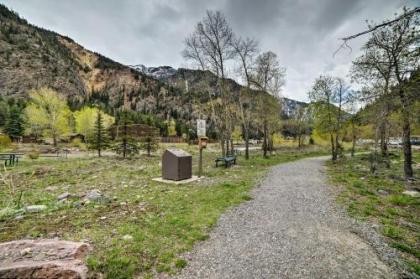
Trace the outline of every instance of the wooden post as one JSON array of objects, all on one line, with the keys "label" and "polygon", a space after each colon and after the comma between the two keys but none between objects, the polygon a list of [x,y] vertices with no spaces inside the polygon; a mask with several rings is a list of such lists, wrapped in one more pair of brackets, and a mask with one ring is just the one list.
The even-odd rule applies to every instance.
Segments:
[{"label": "wooden post", "polygon": [[199,168],[198,177],[200,178],[202,174],[202,157],[203,147],[201,146],[199,146]]}]

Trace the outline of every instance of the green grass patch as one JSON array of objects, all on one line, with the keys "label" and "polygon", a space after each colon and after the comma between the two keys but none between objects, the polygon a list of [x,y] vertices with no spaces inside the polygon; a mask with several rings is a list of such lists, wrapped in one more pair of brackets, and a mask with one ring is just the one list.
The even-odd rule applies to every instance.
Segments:
[{"label": "green grass patch", "polygon": [[[196,242],[206,240],[210,231],[222,213],[233,206],[252,199],[249,193],[252,188],[264,175],[270,166],[306,157],[324,155],[323,149],[279,149],[268,158],[262,158],[261,153],[252,154],[250,160],[246,161],[242,156],[238,156],[237,165],[227,169],[223,167],[214,168],[214,159],[220,155],[216,148],[211,145],[204,152],[203,179],[189,184],[171,185],[155,182],[152,178],[161,176],[160,154],[149,158],[141,156],[130,160],[122,160],[115,157],[23,160],[17,167],[9,169],[5,174],[9,183],[0,183],[0,241],[7,241],[31,237],[47,238],[58,237],[62,239],[77,241],[90,241],[94,249],[86,261],[90,269],[102,273],[108,278],[152,277],[155,272],[175,273],[187,264],[178,256],[191,249]],[[23,215],[23,219],[15,219],[18,210],[16,200],[22,191],[21,206],[40,204],[48,206],[46,211]],[[82,196],[91,189],[98,189],[108,198],[110,202],[81,204]],[[197,159],[198,150],[196,146],[174,145],[193,154],[193,173],[198,172]],[[64,202],[58,202],[57,196],[68,191],[73,197]]]},{"label": "green grass patch", "polygon": [[[401,157],[397,154],[392,155],[391,163],[389,168],[380,165],[379,169],[374,175],[370,173],[369,153],[333,163],[327,162],[328,170],[332,182],[339,187],[340,193],[337,198],[338,202],[345,206],[352,217],[376,223],[382,226],[380,231],[389,241],[391,246],[399,250],[411,269],[420,275],[419,271],[420,257],[419,243],[420,235],[419,229],[420,223],[420,198],[415,198],[402,193],[406,188],[416,187],[420,188],[418,184],[420,177],[420,172],[419,168],[415,168],[415,175],[417,179],[414,183],[405,181],[404,177]],[[420,151],[414,151],[413,155],[414,165],[420,161]]]}]

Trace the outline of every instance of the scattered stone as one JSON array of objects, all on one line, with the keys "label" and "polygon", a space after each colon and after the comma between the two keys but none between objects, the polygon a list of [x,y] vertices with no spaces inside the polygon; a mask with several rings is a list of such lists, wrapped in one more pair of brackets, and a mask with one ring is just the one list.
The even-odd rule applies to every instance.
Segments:
[{"label": "scattered stone", "polygon": [[47,206],[45,205],[30,205],[25,207],[25,211],[29,213],[36,213],[41,212],[47,209]]},{"label": "scattered stone", "polygon": [[106,220],[108,218],[105,216],[103,216],[98,219],[102,220]]},{"label": "scattered stone", "polygon": [[53,167],[49,166],[41,166],[37,168],[34,172],[35,175],[44,175],[48,173],[52,170],[53,170]]},{"label": "scattered stone", "polygon": [[45,191],[51,192],[57,190],[57,186],[49,186],[45,188]]},{"label": "scattered stone", "polygon": [[380,189],[378,190],[378,194],[379,194],[383,196],[389,195],[389,193],[387,191]]},{"label": "scattered stone", "polygon": [[138,206],[140,211],[144,212],[145,210],[146,212],[147,203],[145,202],[141,202]]},{"label": "scattered stone", "polygon": [[130,241],[133,240],[133,236],[126,234],[128,235],[125,235],[121,238],[126,241]]},{"label": "scattered stone", "polygon": [[399,223],[401,225],[412,229],[416,231],[420,231],[420,226],[417,225],[413,223],[405,221],[406,220],[400,220]]},{"label": "scattered stone", "polygon": [[420,197],[420,192],[416,191],[413,191],[407,190],[401,193],[412,197]]},{"label": "scattered stone", "polygon": [[78,208],[78,209],[82,207],[82,203],[79,201],[77,201],[73,203],[73,207]]},{"label": "scattered stone", "polygon": [[90,249],[89,245],[83,243],[46,239],[39,239],[37,240],[22,240],[0,243],[0,278],[41,278],[45,279],[60,278],[84,279],[87,278],[88,268],[84,265],[83,261],[87,253]]},{"label": "scattered stone", "polygon": [[69,192],[66,192],[62,194],[57,197],[57,198],[59,201],[67,199],[72,196],[70,194]]},{"label": "scattered stone", "polygon": [[98,190],[96,189],[94,189],[86,193],[86,199],[90,200],[91,201],[99,201],[103,198],[103,194]]}]

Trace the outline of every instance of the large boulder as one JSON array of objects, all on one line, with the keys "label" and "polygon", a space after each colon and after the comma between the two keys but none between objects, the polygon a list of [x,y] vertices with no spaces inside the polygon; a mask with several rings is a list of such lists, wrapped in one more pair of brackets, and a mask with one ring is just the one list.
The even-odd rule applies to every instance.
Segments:
[{"label": "large boulder", "polygon": [[37,240],[22,240],[0,243],[0,278],[5,278],[9,279],[13,278],[50,279],[64,278],[71,279],[86,279],[88,270],[83,261],[86,255],[90,250],[90,246],[84,243],[67,241],[43,239]]}]

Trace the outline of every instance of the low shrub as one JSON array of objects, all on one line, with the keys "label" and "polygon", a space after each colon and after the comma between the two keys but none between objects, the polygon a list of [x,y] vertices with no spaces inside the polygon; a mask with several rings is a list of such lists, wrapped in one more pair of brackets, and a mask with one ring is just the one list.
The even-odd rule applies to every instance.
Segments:
[{"label": "low shrub", "polygon": [[4,149],[10,147],[11,143],[12,143],[10,138],[8,137],[10,136],[4,135],[0,135],[0,149]]},{"label": "low shrub", "polygon": [[35,150],[33,150],[28,153],[28,157],[33,160],[38,159],[40,155],[39,151]]},{"label": "low shrub", "polygon": [[71,146],[74,147],[75,147],[81,150],[82,151],[87,151],[87,145],[79,138],[74,138],[71,143]]}]

